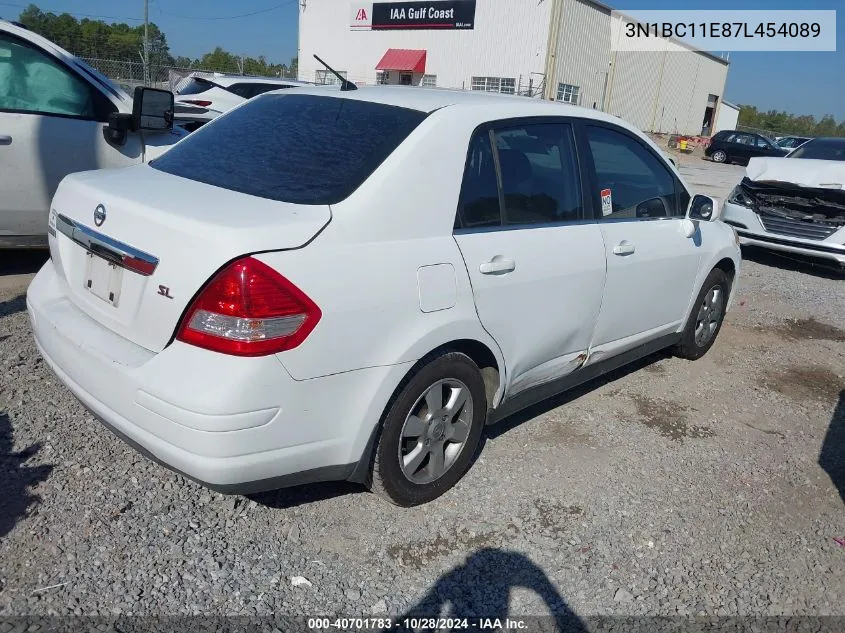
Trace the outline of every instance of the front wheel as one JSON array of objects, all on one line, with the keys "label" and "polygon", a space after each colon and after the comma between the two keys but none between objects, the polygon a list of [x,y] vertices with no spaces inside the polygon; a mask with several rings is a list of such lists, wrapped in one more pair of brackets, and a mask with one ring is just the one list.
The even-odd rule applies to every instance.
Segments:
[{"label": "front wheel", "polygon": [[717,268],[710,272],[700,291],[676,349],[676,355],[691,360],[695,360],[703,356],[713,344],[724,320],[730,288],[730,282],[725,272]]},{"label": "front wheel", "polygon": [[715,162],[718,163],[725,163],[727,160],[727,155],[723,150],[718,150],[712,153],[711,159]]},{"label": "front wheel", "polygon": [[479,368],[468,356],[457,352],[446,352],[432,359],[415,373],[401,389],[384,417],[373,464],[371,489],[394,504],[409,507],[433,500],[454,486],[468,469],[480,441],[487,414],[486,390]]}]

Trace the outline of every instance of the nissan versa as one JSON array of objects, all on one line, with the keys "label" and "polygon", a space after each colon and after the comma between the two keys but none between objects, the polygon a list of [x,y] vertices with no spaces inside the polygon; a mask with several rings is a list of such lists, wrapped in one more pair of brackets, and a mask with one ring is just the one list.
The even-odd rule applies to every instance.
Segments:
[{"label": "nissan versa", "polygon": [[297,88],[255,97],[208,124],[147,165],[76,174],[63,179],[51,206],[50,258],[28,289],[27,303],[38,347],[61,381],[108,427],[165,465],[220,491],[247,492],[321,480],[360,481],[398,505],[429,502],[454,485],[472,464],[485,424],[658,349],[672,346],[678,356],[696,360],[713,345],[732,295],[741,261],[735,231],[720,220],[716,201],[692,193],[650,140],[617,118],[592,110],[517,97],[399,87],[336,90]]}]

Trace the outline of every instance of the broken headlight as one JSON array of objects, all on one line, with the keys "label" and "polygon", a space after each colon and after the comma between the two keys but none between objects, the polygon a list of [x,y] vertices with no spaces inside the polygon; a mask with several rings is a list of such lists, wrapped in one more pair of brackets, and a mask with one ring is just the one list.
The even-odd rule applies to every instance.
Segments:
[{"label": "broken headlight", "polygon": [[730,203],[750,208],[752,208],[755,200],[747,193],[741,185],[736,185],[726,200]]}]

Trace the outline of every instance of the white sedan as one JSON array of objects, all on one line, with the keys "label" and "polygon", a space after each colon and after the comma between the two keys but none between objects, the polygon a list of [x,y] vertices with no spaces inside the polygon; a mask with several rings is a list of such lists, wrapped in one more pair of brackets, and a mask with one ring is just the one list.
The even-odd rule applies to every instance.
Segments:
[{"label": "white sedan", "polygon": [[51,257],[28,289],[27,303],[38,348],[63,383],[108,427],[160,462],[219,491],[248,492],[323,480],[363,482],[396,504],[408,506],[433,500],[454,485],[469,468],[487,423],[670,345],[682,358],[698,359],[714,344],[742,264],[735,233],[719,219],[715,200],[691,194],[678,173],[647,137],[615,117],[577,107],[493,94],[380,86],[356,90],[296,89],[257,97],[200,129],[149,165],[65,178],[52,204]]}]

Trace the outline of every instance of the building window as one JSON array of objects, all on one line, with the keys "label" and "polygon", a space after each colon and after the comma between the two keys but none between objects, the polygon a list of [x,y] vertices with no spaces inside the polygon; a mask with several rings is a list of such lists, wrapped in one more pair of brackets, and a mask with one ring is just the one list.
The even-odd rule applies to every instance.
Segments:
[{"label": "building window", "polygon": [[422,79],[421,86],[424,87],[436,87],[437,84],[436,81],[437,78],[436,75],[424,75]]},{"label": "building window", "polygon": [[401,73],[400,76],[399,84],[402,85],[411,85],[412,83],[412,74],[410,73]]},{"label": "building window", "polygon": [[559,83],[557,93],[557,101],[577,105],[579,101],[579,86],[572,85],[563,83]]},{"label": "building window", "polygon": [[[334,74],[327,70],[315,70],[315,83],[319,85],[339,85],[340,81]],[[341,76],[345,79],[347,78],[347,71],[338,71]]]},{"label": "building window", "polygon": [[471,89],[480,91],[497,92],[511,94],[515,93],[515,78],[485,77],[472,77],[471,85]]},{"label": "building window", "polygon": [[385,85],[389,83],[389,77],[390,79],[389,71],[378,71],[376,75],[376,83],[379,85]]}]

